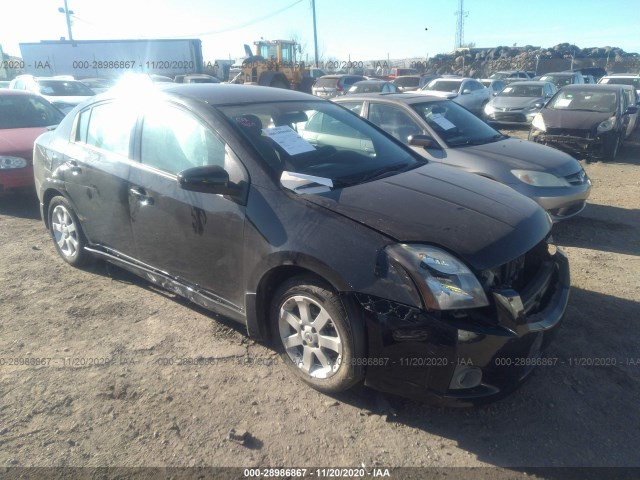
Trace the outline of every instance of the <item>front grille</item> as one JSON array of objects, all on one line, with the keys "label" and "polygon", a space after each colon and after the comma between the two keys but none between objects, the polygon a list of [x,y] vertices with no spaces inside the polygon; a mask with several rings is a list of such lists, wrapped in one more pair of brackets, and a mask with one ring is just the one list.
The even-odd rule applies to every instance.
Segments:
[{"label": "front grille", "polygon": [[549,135],[568,136],[588,139],[592,138],[591,132],[590,130],[578,129],[553,128],[547,127],[546,133]]},{"label": "front grille", "polygon": [[485,271],[482,276],[485,280],[485,286],[490,288],[507,289],[511,289],[520,292],[528,285],[538,272],[544,262],[549,259],[548,246],[547,241],[542,241],[528,252],[507,263],[500,266],[489,271]]}]

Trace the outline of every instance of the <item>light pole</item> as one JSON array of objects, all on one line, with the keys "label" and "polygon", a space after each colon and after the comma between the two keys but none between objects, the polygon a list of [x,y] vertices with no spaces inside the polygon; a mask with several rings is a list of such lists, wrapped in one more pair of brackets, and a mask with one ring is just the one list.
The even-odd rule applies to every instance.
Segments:
[{"label": "light pole", "polygon": [[314,39],[315,67],[317,68],[319,67],[318,62],[318,51],[317,36],[316,21],[315,0],[312,0],[312,4],[313,24]]},{"label": "light pole", "polygon": [[74,12],[68,9],[67,0],[64,0],[64,8],[60,7],[59,6],[58,11],[65,14],[68,31],[69,39],[70,42],[73,42],[73,40],[71,28],[71,24],[70,15],[74,15]]}]

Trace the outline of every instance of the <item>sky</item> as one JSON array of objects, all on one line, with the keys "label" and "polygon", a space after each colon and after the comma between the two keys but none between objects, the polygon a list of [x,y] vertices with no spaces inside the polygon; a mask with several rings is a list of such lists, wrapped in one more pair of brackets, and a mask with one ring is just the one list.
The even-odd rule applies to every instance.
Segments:
[{"label": "sky", "polygon": [[[298,39],[303,49],[303,55],[312,58],[314,49],[311,0],[156,0],[152,2],[133,2],[129,0],[67,0],[69,9],[73,11],[72,33],[75,40],[161,38],[198,38],[202,40],[204,60],[236,58],[244,56],[243,45],[261,39]],[[477,47],[528,45],[549,47],[566,41],[581,48],[610,46],[619,47],[628,52],[640,52],[639,22],[640,0],[464,0],[464,42],[474,42]],[[458,0],[316,0],[318,48],[322,60],[363,61],[393,58],[431,57],[436,54],[451,52],[455,43]],[[3,19],[0,31],[0,44],[6,54],[20,56],[19,43],[67,38],[65,15],[57,10],[64,5],[64,0],[19,0],[3,6]]]}]

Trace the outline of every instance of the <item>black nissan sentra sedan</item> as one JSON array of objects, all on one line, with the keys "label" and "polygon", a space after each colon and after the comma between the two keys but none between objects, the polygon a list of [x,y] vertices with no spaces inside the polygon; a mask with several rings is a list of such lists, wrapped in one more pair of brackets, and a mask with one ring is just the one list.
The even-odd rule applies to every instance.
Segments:
[{"label": "black nissan sentra sedan", "polygon": [[[563,317],[568,300],[569,272],[566,257],[550,243],[550,217],[533,201],[496,182],[427,161],[373,125],[333,103],[297,92],[251,85],[179,85],[120,97],[110,92],[77,106],[55,130],[41,135],[35,145],[34,170],[43,219],[62,258],[76,267],[95,256],[131,271],[198,304],[245,324],[250,337],[272,341],[293,373],[317,390],[331,393],[345,390],[361,382],[381,390],[453,405],[467,405],[500,398],[519,384],[542,359],[541,355]],[[302,138],[296,132],[302,125],[318,134]]]}]

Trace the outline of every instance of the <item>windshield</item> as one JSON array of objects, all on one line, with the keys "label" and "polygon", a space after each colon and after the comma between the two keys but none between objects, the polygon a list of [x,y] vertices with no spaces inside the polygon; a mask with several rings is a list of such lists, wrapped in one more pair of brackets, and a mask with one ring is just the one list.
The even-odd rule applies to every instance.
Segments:
[{"label": "windshield", "polygon": [[0,129],[43,127],[58,125],[65,115],[43,99],[34,96],[12,95],[4,95],[0,97]]},{"label": "windshield", "polygon": [[45,80],[38,81],[40,94],[51,96],[92,96],[96,94],[88,87],[79,81]]},{"label": "windshield", "polygon": [[617,78],[603,78],[600,83],[604,84],[608,84],[629,85],[633,86],[637,89],[640,89],[640,78]]},{"label": "windshield", "polygon": [[480,145],[493,142],[507,138],[470,112],[452,101],[443,101],[439,102],[432,102],[410,105],[449,147],[457,147],[471,145]]},{"label": "windshield", "polygon": [[436,91],[455,93],[458,93],[462,80],[434,80],[424,87],[423,86],[423,90]]},{"label": "windshield", "polygon": [[561,110],[580,111],[607,112],[611,112],[615,111],[617,103],[616,93],[613,91],[599,91],[595,90],[581,89],[582,90],[559,91],[550,101],[546,108]]},{"label": "windshield", "polygon": [[318,79],[314,85],[316,87],[332,88],[336,88],[338,82],[338,78],[332,77],[322,77]]},{"label": "windshield", "polygon": [[510,74],[506,72],[497,72],[489,76],[490,79],[505,79],[509,78]]},{"label": "windshield", "polygon": [[568,85],[572,83],[573,75],[545,75],[540,78],[540,81],[547,81],[555,84],[559,88],[563,86]]},{"label": "windshield", "polygon": [[498,96],[503,97],[544,97],[543,86],[528,85],[524,85],[516,83],[506,87],[500,92]]},{"label": "windshield", "polygon": [[393,82],[395,84],[399,86],[406,87],[417,87],[419,84],[420,79],[417,77],[404,77],[400,78],[396,78]]},{"label": "windshield", "polygon": [[282,102],[218,107],[222,112],[262,156],[267,165],[282,179],[282,183],[286,186],[284,179],[296,178],[301,181],[295,189],[298,193],[319,193],[314,190],[304,191],[303,186],[319,187],[321,191],[353,185],[414,168],[424,164],[419,158],[381,133],[359,117],[337,105],[322,101],[305,101],[301,102]]}]

